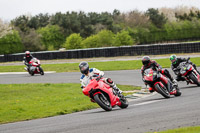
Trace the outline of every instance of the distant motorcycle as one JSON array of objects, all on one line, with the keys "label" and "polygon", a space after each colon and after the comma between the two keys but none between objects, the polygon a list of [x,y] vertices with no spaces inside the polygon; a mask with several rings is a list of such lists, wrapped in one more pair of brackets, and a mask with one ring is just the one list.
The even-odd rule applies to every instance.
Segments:
[{"label": "distant motorcycle", "polygon": [[192,84],[196,84],[196,85],[200,86],[200,76],[198,72],[196,71],[192,65],[188,63],[188,62],[190,58],[187,58],[187,61],[183,62],[180,63],[178,67],[174,69],[174,71],[177,75],[180,74],[181,74],[181,76],[185,78],[186,81]]},{"label": "distant motorcycle", "polygon": [[31,60],[28,65],[29,65],[29,69],[27,70],[32,77],[34,74],[39,74],[44,75],[44,72],[40,64],[40,60],[36,58],[35,58],[31,59]]},{"label": "distant motorcycle", "polygon": [[91,100],[95,102],[102,108],[106,111],[111,111],[113,107],[117,105],[118,106],[121,108],[127,108],[128,106],[128,102],[126,98],[121,94],[120,93],[120,97],[115,90],[103,81],[101,76],[99,77],[98,77],[91,79],[88,85],[84,88],[83,93],[91,98]]},{"label": "distant motorcycle", "polygon": [[[154,70],[151,68],[144,70],[144,74],[143,81],[148,84],[148,85],[152,87],[153,90],[159,93],[164,97],[166,98],[170,98],[170,95],[180,96],[181,94],[180,90],[178,86],[179,85],[173,86],[173,85],[171,81],[169,79],[159,72]],[[176,89],[172,92],[170,91],[174,89],[174,88]]]}]

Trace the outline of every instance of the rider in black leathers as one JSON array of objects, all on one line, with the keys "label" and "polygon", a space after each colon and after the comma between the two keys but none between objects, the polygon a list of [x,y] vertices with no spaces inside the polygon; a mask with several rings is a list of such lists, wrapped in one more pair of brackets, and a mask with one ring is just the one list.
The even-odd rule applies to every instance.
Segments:
[{"label": "rider in black leathers", "polygon": [[29,72],[30,66],[29,61],[30,63],[31,59],[35,58],[30,54],[30,51],[26,51],[25,54],[24,59],[23,57],[23,61],[26,66],[27,67],[23,68]]},{"label": "rider in black leathers", "polygon": [[[176,73],[175,72],[176,70],[177,72],[177,68],[181,62],[184,62],[188,60],[185,58],[179,57],[178,59],[176,55],[171,55],[170,57],[171,63],[172,61],[171,68],[172,69],[177,76],[176,79],[178,81],[185,81],[185,77],[184,79],[179,72],[178,74]],[[199,72],[196,67],[196,65],[189,60],[188,63],[192,65],[197,72],[199,73]]]}]

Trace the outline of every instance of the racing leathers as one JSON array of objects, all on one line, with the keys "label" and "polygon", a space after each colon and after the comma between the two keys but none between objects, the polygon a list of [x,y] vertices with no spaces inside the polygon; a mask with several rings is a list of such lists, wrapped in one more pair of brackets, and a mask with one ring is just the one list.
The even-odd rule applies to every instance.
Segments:
[{"label": "racing leathers", "polygon": [[[104,72],[99,70],[95,68],[91,68],[90,67],[89,72],[87,75],[83,74],[82,75],[80,79],[81,84],[81,88],[83,89],[87,86],[94,75],[104,76]],[[108,84],[109,85],[119,93],[123,93],[122,92],[110,78],[103,78],[104,82]]]},{"label": "racing leathers", "polygon": [[[153,68],[152,69],[160,72],[167,77],[168,77],[173,84],[176,85],[176,80],[172,79],[174,78],[172,77],[167,69],[162,69],[161,65],[159,65],[156,61],[152,60],[151,59],[149,64],[145,66],[143,65],[141,69],[142,79],[144,76],[144,71],[149,68]],[[152,89],[150,85],[149,91],[152,92],[154,91]]]},{"label": "racing leathers", "polygon": [[29,62],[34,58],[31,54],[29,57],[24,56],[23,61],[23,63],[28,67],[23,68],[28,71],[29,71],[30,66]]},{"label": "racing leathers", "polygon": [[[172,63],[171,66],[171,68],[177,76],[176,79],[178,81],[185,81],[185,77],[184,79],[179,72],[177,73],[175,72],[180,70],[177,70],[177,68],[181,62],[183,62],[187,61],[187,59],[180,57],[179,59],[178,57],[175,64]],[[197,72],[199,73],[199,71],[197,69],[195,64],[193,64],[189,59],[188,63],[192,65]]]}]

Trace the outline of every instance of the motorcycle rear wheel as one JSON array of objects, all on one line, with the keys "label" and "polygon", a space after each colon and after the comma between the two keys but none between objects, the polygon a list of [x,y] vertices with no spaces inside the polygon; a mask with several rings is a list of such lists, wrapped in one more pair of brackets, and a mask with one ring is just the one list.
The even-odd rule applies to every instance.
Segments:
[{"label": "motorcycle rear wheel", "polygon": [[181,92],[178,86],[176,89],[176,92],[177,90],[176,94],[173,95],[177,96],[181,96],[182,93]]},{"label": "motorcycle rear wheel", "polygon": [[160,93],[162,96],[166,98],[170,98],[170,93],[168,92],[166,87],[164,85],[163,88],[160,84],[156,84],[155,87],[157,89],[158,93]]},{"label": "motorcycle rear wheel", "polygon": [[120,99],[121,105],[118,107],[123,108],[127,108],[129,104],[127,99],[122,95],[122,97]]},{"label": "motorcycle rear wheel", "polygon": [[192,81],[196,84],[198,85],[196,86],[200,86],[200,83],[199,83],[197,78],[193,75],[193,71],[192,74],[191,72],[189,76]]},{"label": "motorcycle rear wheel", "polygon": [[102,94],[96,94],[94,97],[95,102],[102,108],[106,111],[111,111],[112,109],[112,107],[108,99],[101,93]]}]

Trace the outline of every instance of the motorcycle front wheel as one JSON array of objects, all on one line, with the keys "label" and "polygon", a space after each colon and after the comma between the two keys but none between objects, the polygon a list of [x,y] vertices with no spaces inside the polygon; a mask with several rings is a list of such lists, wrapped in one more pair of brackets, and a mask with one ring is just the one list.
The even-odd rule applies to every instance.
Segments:
[{"label": "motorcycle front wheel", "polygon": [[42,68],[40,67],[39,66],[40,74],[43,75],[44,75],[44,72]]},{"label": "motorcycle front wheel", "polygon": [[164,86],[162,87],[159,83],[155,85],[156,90],[157,88],[158,93],[160,93],[163,97],[168,98],[170,98],[170,95],[166,87]]},{"label": "motorcycle front wheel", "polygon": [[[200,82],[199,84],[197,77],[196,79],[196,75],[192,72],[192,74],[191,72],[189,76],[192,81],[199,86],[200,86]],[[194,77],[194,75],[195,75],[195,76]]]},{"label": "motorcycle front wheel", "polygon": [[95,102],[102,108],[106,111],[111,111],[112,109],[112,107],[108,99],[101,93],[102,94],[96,94],[94,97]]}]

